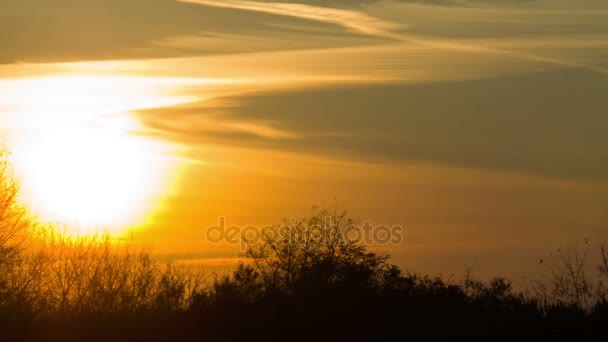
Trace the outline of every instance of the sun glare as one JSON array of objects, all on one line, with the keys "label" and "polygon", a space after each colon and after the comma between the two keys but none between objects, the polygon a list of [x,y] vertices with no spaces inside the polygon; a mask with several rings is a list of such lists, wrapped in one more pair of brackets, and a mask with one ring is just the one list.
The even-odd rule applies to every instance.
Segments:
[{"label": "sun glare", "polygon": [[188,99],[170,93],[173,80],[119,77],[65,76],[34,79],[21,79],[2,85],[3,103],[11,117],[12,132],[9,143],[14,159],[15,169],[21,181],[24,199],[42,221],[63,222],[77,228],[79,234],[96,233],[106,229],[115,235],[123,233],[130,227],[144,222],[154,210],[156,201],[170,187],[176,164],[169,152],[170,145],[141,135],[142,126],[133,113],[137,110],[174,105],[188,101]]}]

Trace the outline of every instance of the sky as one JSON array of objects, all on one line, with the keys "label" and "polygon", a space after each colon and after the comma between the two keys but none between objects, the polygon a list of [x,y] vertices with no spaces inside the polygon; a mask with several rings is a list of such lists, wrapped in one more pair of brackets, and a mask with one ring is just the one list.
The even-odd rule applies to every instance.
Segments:
[{"label": "sky", "polygon": [[85,224],[106,225],[117,231],[129,230],[140,243],[162,253],[193,260],[233,260],[239,253],[238,246],[206,242],[204,230],[224,216],[229,223],[243,226],[280,223],[283,218],[307,215],[313,206],[344,208],[359,220],[404,227],[404,240],[400,245],[376,248],[392,255],[396,264],[410,270],[433,273],[457,273],[474,264],[483,273],[516,276],[538,271],[538,259],[557,249],[585,238],[608,235],[608,105],[608,2],[601,0],[303,0],[295,1],[197,0],[0,0],[0,132],[5,136],[31,208],[50,220],[77,219]]}]

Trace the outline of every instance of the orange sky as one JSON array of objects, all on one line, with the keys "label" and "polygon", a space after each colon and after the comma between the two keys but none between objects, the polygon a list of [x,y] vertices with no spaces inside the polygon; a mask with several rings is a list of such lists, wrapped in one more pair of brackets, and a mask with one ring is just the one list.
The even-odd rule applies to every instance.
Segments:
[{"label": "orange sky", "polygon": [[404,244],[387,248],[398,265],[424,272],[461,272],[475,262],[482,272],[520,275],[536,268],[538,258],[555,249],[594,234],[606,234],[608,194],[608,146],[605,95],[608,88],[608,3],[593,0],[481,1],[300,1],[296,3],[230,0],[104,0],[75,1],[9,0],[1,5],[0,34],[0,126],[24,186],[24,199],[43,220],[77,222],[89,232],[107,227],[117,236],[131,231],[138,242],[160,252],[190,259],[229,258],[238,256],[238,246],[205,242],[203,230],[223,217],[236,226],[280,223],[282,218],[306,215],[313,205],[341,207],[358,219],[404,227]]}]

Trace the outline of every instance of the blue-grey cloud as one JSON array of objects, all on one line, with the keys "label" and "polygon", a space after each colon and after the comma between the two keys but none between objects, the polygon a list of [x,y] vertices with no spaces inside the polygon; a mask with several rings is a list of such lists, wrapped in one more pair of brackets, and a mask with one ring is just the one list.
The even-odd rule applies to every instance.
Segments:
[{"label": "blue-grey cloud", "polygon": [[222,108],[191,108],[187,112],[164,110],[166,116],[149,113],[143,118],[162,127],[163,117],[179,120],[191,117],[216,115],[215,119],[272,126],[279,131],[293,133],[291,137],[268,137],[240,130],[215,130],[208,125],[183,127],[170,131],[173,137],[182,141],[215,143],[268,148],[334,156],[340,158],[371,162],[376,161],[392,163],[427,162],[464,167],[526,172],[537,175],[608,182],[608,118],[604,112],[605,91],[608,87],[608,77],[590,71],[564,70],[484,80],[400,85],[346,87],[274,93],[233,98],[230,106]]}]

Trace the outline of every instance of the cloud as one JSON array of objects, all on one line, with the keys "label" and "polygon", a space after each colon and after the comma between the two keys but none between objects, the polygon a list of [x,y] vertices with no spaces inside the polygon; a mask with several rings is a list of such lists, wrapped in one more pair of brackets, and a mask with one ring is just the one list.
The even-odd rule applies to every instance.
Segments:
[{"label": "cloud", "polygon": [[[404,164],[411,163],[435,163],[459,167],[521,172],[540,176],[604,182],[608,182],[608,140],[604,133],[608,126],[608,120],[602,111],[605,94],[602,90],[608,88],[608,78],[594,73],[572,69],[480,80],[414,84],[339,87],[245,95],[232,97],[230,106],[207,109],[204,104],[188,109],[192,116],[207,117],[205,125],[197,125],[186,119],[188,130],[171,131],[172,137],[190,143],[211,143],[322,155],[354,161]],[[246,123],[251,127],[269,127],[282,135],[253,134],[222,122]],[[168,121],[186,117],[182,109],[165,109],[163,115],[150,113],[144,120],[154,121],[166,117]],[[572,91],[572,84],[585,91]],[[222,129],[210,129],[214,124]],[[219,113],[211,118],[209,113]]]},{"label": "cloud", "polygon": [[[397,23],[369,15],[360,10],[342,9],[295,3],[264,2],[239,0],[178,0],[183,2],[266,13],[336,24],[356,32],[389,39],[401,42],[454,51],[467,51],[485,54],[498,54],[520,59],[564,66],[581,68],[600,73],[608,73],[608,69],[564,59],[560,57],[539,55],[526,51],[515,51],[483,45],[472,41],[453,40],[417,34],[404,30],[407,25],[402,22]],[[475,2],[486,2],[489,0],[475,0]]]},{"label": "cloud", "polygon": [[[520,49],[515,51],[504,45],[488,44],[488,38],[515,38],[524,35],[534,37],[536,32],[541,32],[544,36],[569,34],[568,29],[579,35],[607,32],[606,20],[596,8],[607,8],[599,2],[590,0],[571,2],[567,7],[564,1],[530,1],[530,6],[524,4],[516,10],[499,8],[479,9],[460,6],[407,6],[413,1],[379,2],[365,0],[340,2],[302,1],[298,3],[267,2],[236,0],[106,0],[73,1],[11,0],[2,4],[3,18],[0,22],[0,32],[12,32],[0,37],[0,63],[43,61],[106,60],[177,57],[214,54],[265,51],[296,50],[365,45],[393,42],[418,45],[450,51],[468,51],[487,55],[492,54],[562,66],[584,68],[602,73],[606,72],[605,66],[590,65],[578,60],[571,60],[557,53],[545,54]],[[499,3],[494,0],[471,0],[466,2],[473,7],[480,3]],[[435,0],[433,4],[464,3],[463,1]],[[546,5],[535,4],[561,4],[559,12]],[[482,34],[485,41],[467,39]],[[581,4],[591,4],[584,14]],[[60,24],[53,18],[61,18]],[[544,37],[537,39],[542,44]]]},{"label": "cloud", "polygon": [[[203,141],[344,156],[355,159],[397,162],[420,161],[437,162],[461,166],[521,170],[556,176],[603,179],[605,172],[603,149],[606,143],[596,130],[606,122],[598,113],[604,97],[594,89],[606,89],[605,64],[594,63],[606,52],[601,29],[593,38],[584,34],[568,37],[557,34],[547,37],[532,34],[522,38],[451,39],[412,34],[399,28],[383,17],[365,13],[360,9],[339,9],[297,4],[273,4],[245,1],[196,0],[198,5],[175,3],[191,11],[223,11],[251,19],[254,24],[272,17],[274,25],[256,27],[251,33],[252,38],[264,36],[261,27],[274,32],[279,27],[288,30],[278,40],[287,39],[301,20],[319,36],[330,26],[335,32],[343,32],[344,28],[361,33],[401,39],[389,44],[330,49],[230,55],[226,56],[126,62],[122,68],[118,62],[109,67],[115,72],[140,68],[156,74],[187,77],[249,78],[234,93],[222,94],[232,104],[209,108],[214,101],[202,102],[191,108],[169,108],[140,114],[148,125],[173,138],[190,143]],[[208,32],[204,35],[169,36],[154,43],[173,45],[205,45],[196,39],[213,39],[218,47],[224,39],[237,41],[248,39],[243,32],[231,34]],[[204,88],[194,95],[205,99],[217,96],[212,89]],[[187,32],[198,27],[192,22],[184,26],[177,25],[176,32]],[[162,8],[162,0],[151,0],[152,14]],[[282,88],[282,93],[244,95],[238,91],[274,92]],[[81,72],[98,72],[102,69],[96,65]],[[165,37],[162,29],[151,36]],[[563,146],[564,141],[577,142],[571,146]],[[247,30],[243,23],[236,23],[237,28]],[[571,84],[586,92],[572,91]],[[560,120],[556,126],[551,126],[557,116]],[[537,131],[525,131],[528,124]],[[536,143],[537,136],[547,142]],[[574,114],[587,118],[579,121]],[[393,84],[379,87],[380,82]],[[355,83],[359,88],[346,87]],[[322,89],[310,90],[311,85]],[[525,17],[526,22],[536,17]],[[547,73],[529,73],[541,70]]]},{"label": "cloud", "polygon": [[[0,4],[0,63],[96,60],[108,60],[169,57],[249,51],[262,51],[301,48],[327,47],[322,36],[329,37],[334,45],[339,37],[345,39],[341,44],[352,43],[355,35],[336,25],[267,13],[197,5],[171,0],[85,0],[81,1],[65,0],[7,0]],[[218,35],[230,37],[224,43],[208,45],[205,41],[194,41],[189,46],[163,45],[158,43],[174,41],[180,37],[211,38]],[[267,41],[257,46],[246,40],[247,36],[260,37],[278,37],[270,45]],[[234,46],[242,45],[244,40],[246,48],[240,50]],[[291,41],[282,37],[293,33]]]},{"label": "cloud", "polygon": [[[540,1],[544,0],[391,0],[395,2],[415,4],[426,5],[457,6],[463,6],[479,4],[499,4],[503,5],[527,3]],[[296,3],[336,7],[355,7],[377,3],[384,1],[385,0],[293,0],[289,1],[283,0],[254,0],[258,2],[273,3],[289,2]]]},{"label": "cloud", "polygon": [[217,7],[231,8],[279,15],[336,24],[357,32],[374,36],[387,37],[391,37],[390,30],[404,25],[389,22],[367,15],[363,12],[296,3],[287,3],[271,2],[263,3],[255,1],[235,0],[178,0],[187,3],[193,3]]}]

